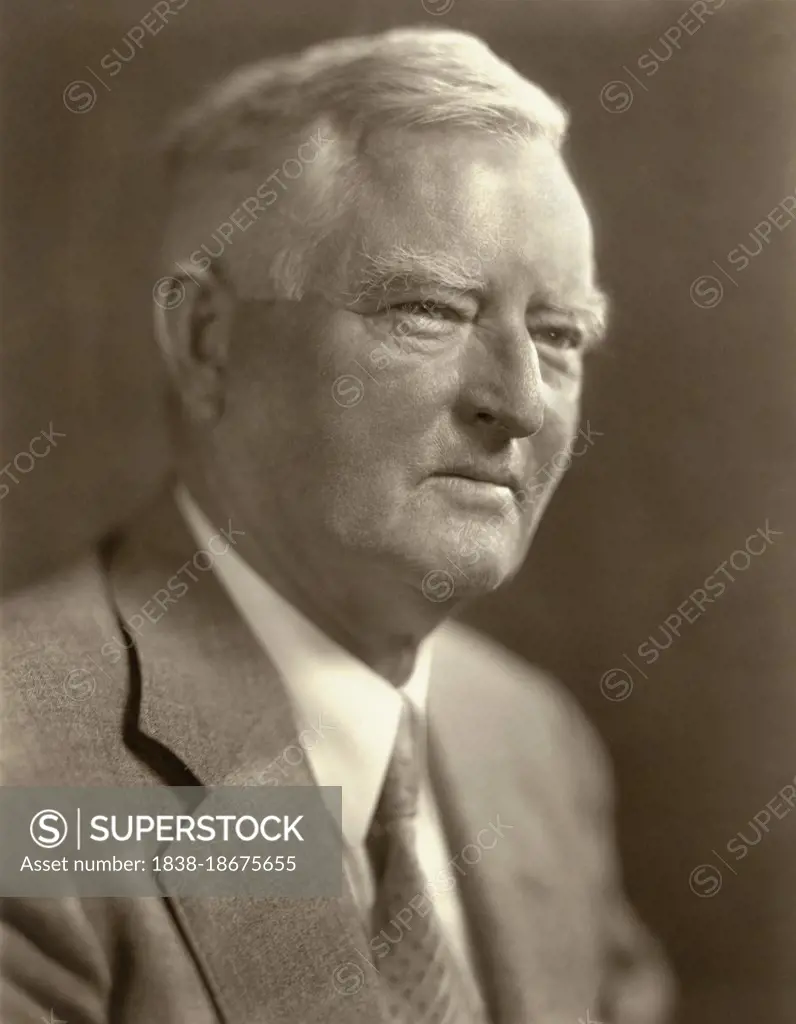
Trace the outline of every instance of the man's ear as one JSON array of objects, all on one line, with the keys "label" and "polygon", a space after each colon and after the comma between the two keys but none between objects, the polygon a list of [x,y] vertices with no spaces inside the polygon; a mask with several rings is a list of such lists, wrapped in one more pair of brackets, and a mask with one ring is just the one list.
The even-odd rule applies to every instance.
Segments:
[{"label": "man's ear", "polygon": [[180,396],[185,413],[197,424],[214,425],[223,414],[225,394],[225,377],[231,341],[235,302],[233,290],[214,267],[188,274],[180,272],[160,279],[153,290],[155,335],[175,389]]}]

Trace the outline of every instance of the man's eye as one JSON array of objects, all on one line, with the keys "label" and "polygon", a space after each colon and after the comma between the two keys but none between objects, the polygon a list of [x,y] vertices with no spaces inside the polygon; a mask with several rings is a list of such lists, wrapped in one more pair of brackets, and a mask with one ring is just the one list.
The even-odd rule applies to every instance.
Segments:
[{"label": "man's eye", "polygon": [[389,309],[406,315],[430,318],[436,320],[461,320],[461,316],[458,311],[447,305],[431,300],[423,300],[398,303],[391,305]]},{"label": "man's eye", "polygon": [[583,333],[575,327],[561,326],[537,326],[528,328],[532,341],[562,349],[580,349],[583,345]]}]

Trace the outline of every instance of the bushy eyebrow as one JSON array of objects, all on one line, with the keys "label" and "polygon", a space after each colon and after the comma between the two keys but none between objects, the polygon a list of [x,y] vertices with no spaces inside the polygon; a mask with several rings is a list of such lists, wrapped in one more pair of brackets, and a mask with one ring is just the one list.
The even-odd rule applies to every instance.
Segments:
[{"label": "bushy eyebrow", "polygon": [[479,263],[475,257],[464,261],[443,252],[423,252],[398,245],[377,254],[360,254],[361,268],[356,285],[351,292],[352,304],[359,300],[401,290],[407,291],[416,288],[447,293],[480,292],[484,286],[483,276],[478,275]]},{"label": "bushy eyebrow", "polygon": [[610,301],[606,293],[595,287],[581,305],[563,305],[548,298],[541,298],[531,302],[528,311],[528,316],[550,314],[558,315],[574,321],[584,330],[585,349],[594,349],[606,340],[610,306]]}]

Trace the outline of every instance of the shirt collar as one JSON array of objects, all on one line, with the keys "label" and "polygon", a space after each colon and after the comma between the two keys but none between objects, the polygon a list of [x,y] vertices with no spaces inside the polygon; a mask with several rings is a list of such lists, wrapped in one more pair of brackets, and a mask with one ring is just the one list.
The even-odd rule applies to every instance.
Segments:
[{"label": "shirt collar", "polygon": [[[413,703],[423,728],[431,662],[431,638],[427,638],[419,649],[412,675],[401,688],[397,688],[331,639],[262,578],[230,545],[224,554],[214,557],[213,569],[231,599],[282,677],[300,729],[311,732],[305,748],[310,765],[318,785],[343,787],[343,833],[348,844],[356,847],[365,841],[395,741],[404,694]],[[197,543],[204,549],[216,530],[183,485],[178,485],[174,498]]]}]

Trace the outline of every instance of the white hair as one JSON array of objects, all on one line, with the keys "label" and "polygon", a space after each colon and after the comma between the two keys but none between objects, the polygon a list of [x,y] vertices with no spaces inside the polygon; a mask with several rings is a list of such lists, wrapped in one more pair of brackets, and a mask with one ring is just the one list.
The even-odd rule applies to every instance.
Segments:
[{"label": "white hair", "polygon": [[[291,148],[321,130],[327,143],[312,169],[312,187],[304,189],[301,221],[289,217],[282,233],[274,217],[276,249],[269,269],[271,286],[290,297],[299,297],[310,272],[308,256],[354,199],[363,180],[363,155],[369,136],[385,129],[420,129],[445,125],[510,139],[543,138],[560,150],[567,128],[567,115],[561,106],[496,55],[483,41],[466,32],[407,27],[376,35],[335,40],[316,45],[296,54],[241,68],[212,89],[175,124],[167,140],[166,153],[175,192],[175,216],[172,221],[170,253],[184,249],[186,228],[198,239],[194,222],[201,204],[206,234],[242,200],[253,171],[275,170]],[[262,285],[263,266],[256,270]]]}]

